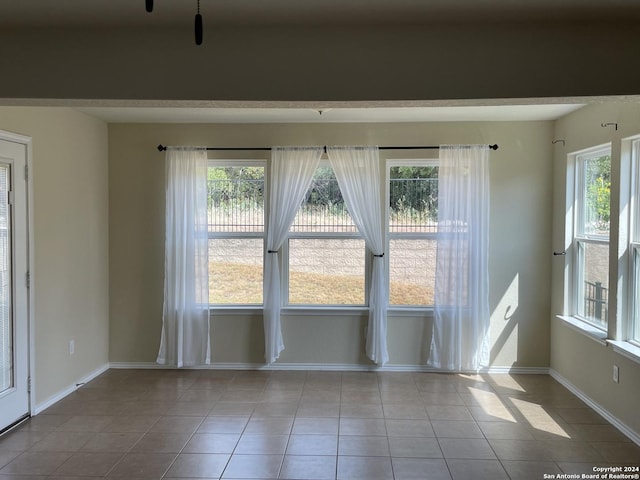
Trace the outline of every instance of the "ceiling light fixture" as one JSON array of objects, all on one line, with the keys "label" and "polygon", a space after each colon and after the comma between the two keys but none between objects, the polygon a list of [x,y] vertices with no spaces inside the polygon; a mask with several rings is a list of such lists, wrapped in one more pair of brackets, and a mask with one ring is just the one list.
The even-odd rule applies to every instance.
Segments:
[{"label": "ceiling light fixture", "polygon": [[[195,41],[196,45],[201,45],[203,41],[203,19],[200,13],[200,0],[197,0],[197,12],[195,16],[194,27]],[[153,8],[154,4],[153,0],[145,0],[146,11],[150,13],[153,12]]]},{"label": "ceiling light fixture", "polygon": [[200,0],[197,0],[197,13],[195,17],[195,23],[194,27],[195,33],[195,41],[196,45],[201,45],[203,40],[203,24],[202,17],[200,13]]}]

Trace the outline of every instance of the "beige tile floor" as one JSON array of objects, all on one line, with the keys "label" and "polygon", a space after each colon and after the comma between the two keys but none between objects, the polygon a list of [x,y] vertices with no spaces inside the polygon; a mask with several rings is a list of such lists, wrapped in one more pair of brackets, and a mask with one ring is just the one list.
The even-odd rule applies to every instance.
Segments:
[{"label": "beige tile floor", "polygon": [[52,407],[0,438],[0,480],[67,479],[202,479],[377,480],[434,479],[455,480],[544,479],[544,474],[593,473],[593,466],[640,465],[640,448],[550,377],[545,375],[458,375],[413,373],[335,372],[262,372],[199,370],[110,370]]}]

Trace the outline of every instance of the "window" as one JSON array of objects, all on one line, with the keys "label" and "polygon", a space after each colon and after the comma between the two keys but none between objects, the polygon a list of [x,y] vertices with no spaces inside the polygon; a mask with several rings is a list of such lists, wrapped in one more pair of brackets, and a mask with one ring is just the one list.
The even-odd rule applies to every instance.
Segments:
[{"label": "window", "polygon": [[265,169],[264,162],[222,162],[216,161],[209,164],[208,179],[209,267],[209,298],[211,304],[224,305],[263,304],[263,274]]},{"label": "window", "polygon": [[573,244],[574,251],[573,290],[574,294],[573,305],[574,315],[602,330],[607,330],[608,314],[609,244],[610,220],[611,152],[610,147],[592,149],[575,155],[574,233]]},{"label": "window", "polygon": [[434,291],[436,256],[438,185],[438,172],[437,161],[391,161],[388,171],[388,199],[389,281],[390,291],[389,302],[391,306],[419,306],[434,305]]},{"label": "window", "polygon": [[314,176],[313,181],[290,229],[284,255],[288,265],[287,284],[287,305],[322,305],[326,306],[345,305],[352,306],[367,305],[365,282],[367,267],[365,243],[358,232],[347,210],[332,168],[327,164],[321,163]]},{"label": "window", "polygon": [[631,262],[630,309],[630,321],[628,338],[633,342],[640,346],[640,216],[640,139],[632,142],[632,165],[631,188],[631,216],[629,254]]}]

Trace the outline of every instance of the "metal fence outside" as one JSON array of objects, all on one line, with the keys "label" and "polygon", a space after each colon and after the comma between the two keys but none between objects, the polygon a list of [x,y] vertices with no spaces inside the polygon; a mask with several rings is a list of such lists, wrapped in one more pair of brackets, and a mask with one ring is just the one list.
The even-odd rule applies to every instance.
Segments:
[{"label": "metal fence outside", "polygon": [[[209,216],[208,220],[210,232],[264,232],[264,179],[214,179],[208,181]],[[438,180],[434,178],[396,178],[389,181],[389,231],[393,233],[424,233],[437,232],[437,212]],[[303,202],[291,227],[292,232],[356,233],[357,230],[348,211],[335,178],[320,178],[314,180],[307,197]]]},{"label": "metal fence outside", "polygon": [[290,228],[292,232],[352,233],[357,233],[357,229],[347,209],[336,178],[331,169],[320,168],[317,175],[313,180],[306,197],[303,201]]},{"label": "metal fence outside", "polygon": [[264,179],[216,179],[208,181],[208,223],[210,232],[264,232]]},{"label": "metal fence outside", "polygon": [[603,324],[606,324],[608,319],[608,288],[602,286],[602,282],[595,282],[585,281],[584,290],[584,313],[585,317],[595,320]]},{"label": "metal fence outside", "polygon": [[389,232],[409,232],[422,233],[437,232],[438,178],[397,178],[390,179],[389,190]]}]

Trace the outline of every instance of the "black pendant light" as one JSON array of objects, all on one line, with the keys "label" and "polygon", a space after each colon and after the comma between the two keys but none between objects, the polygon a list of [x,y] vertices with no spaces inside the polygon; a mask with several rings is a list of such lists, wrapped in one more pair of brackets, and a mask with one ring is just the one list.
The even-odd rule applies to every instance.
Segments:
[{"label": "black pendant light", "polygon": [[[203,19],[200,13],[200,0],[197,0],[197,12],[195,16],[194,28],[195,40],[196,45],[201,45],[203,41]],[[146,11],[150,13],[153,12],[154,2],[153,0],[145,0]]]},{"label": "black pendant light", "polygon": [[197,0],[197,13],[195,17],[195,23],[194,27],[195,35],[195,41],[196,45],[201,45],[203,40],[203,24],[202,17],[200,13],[200,0]]}]

